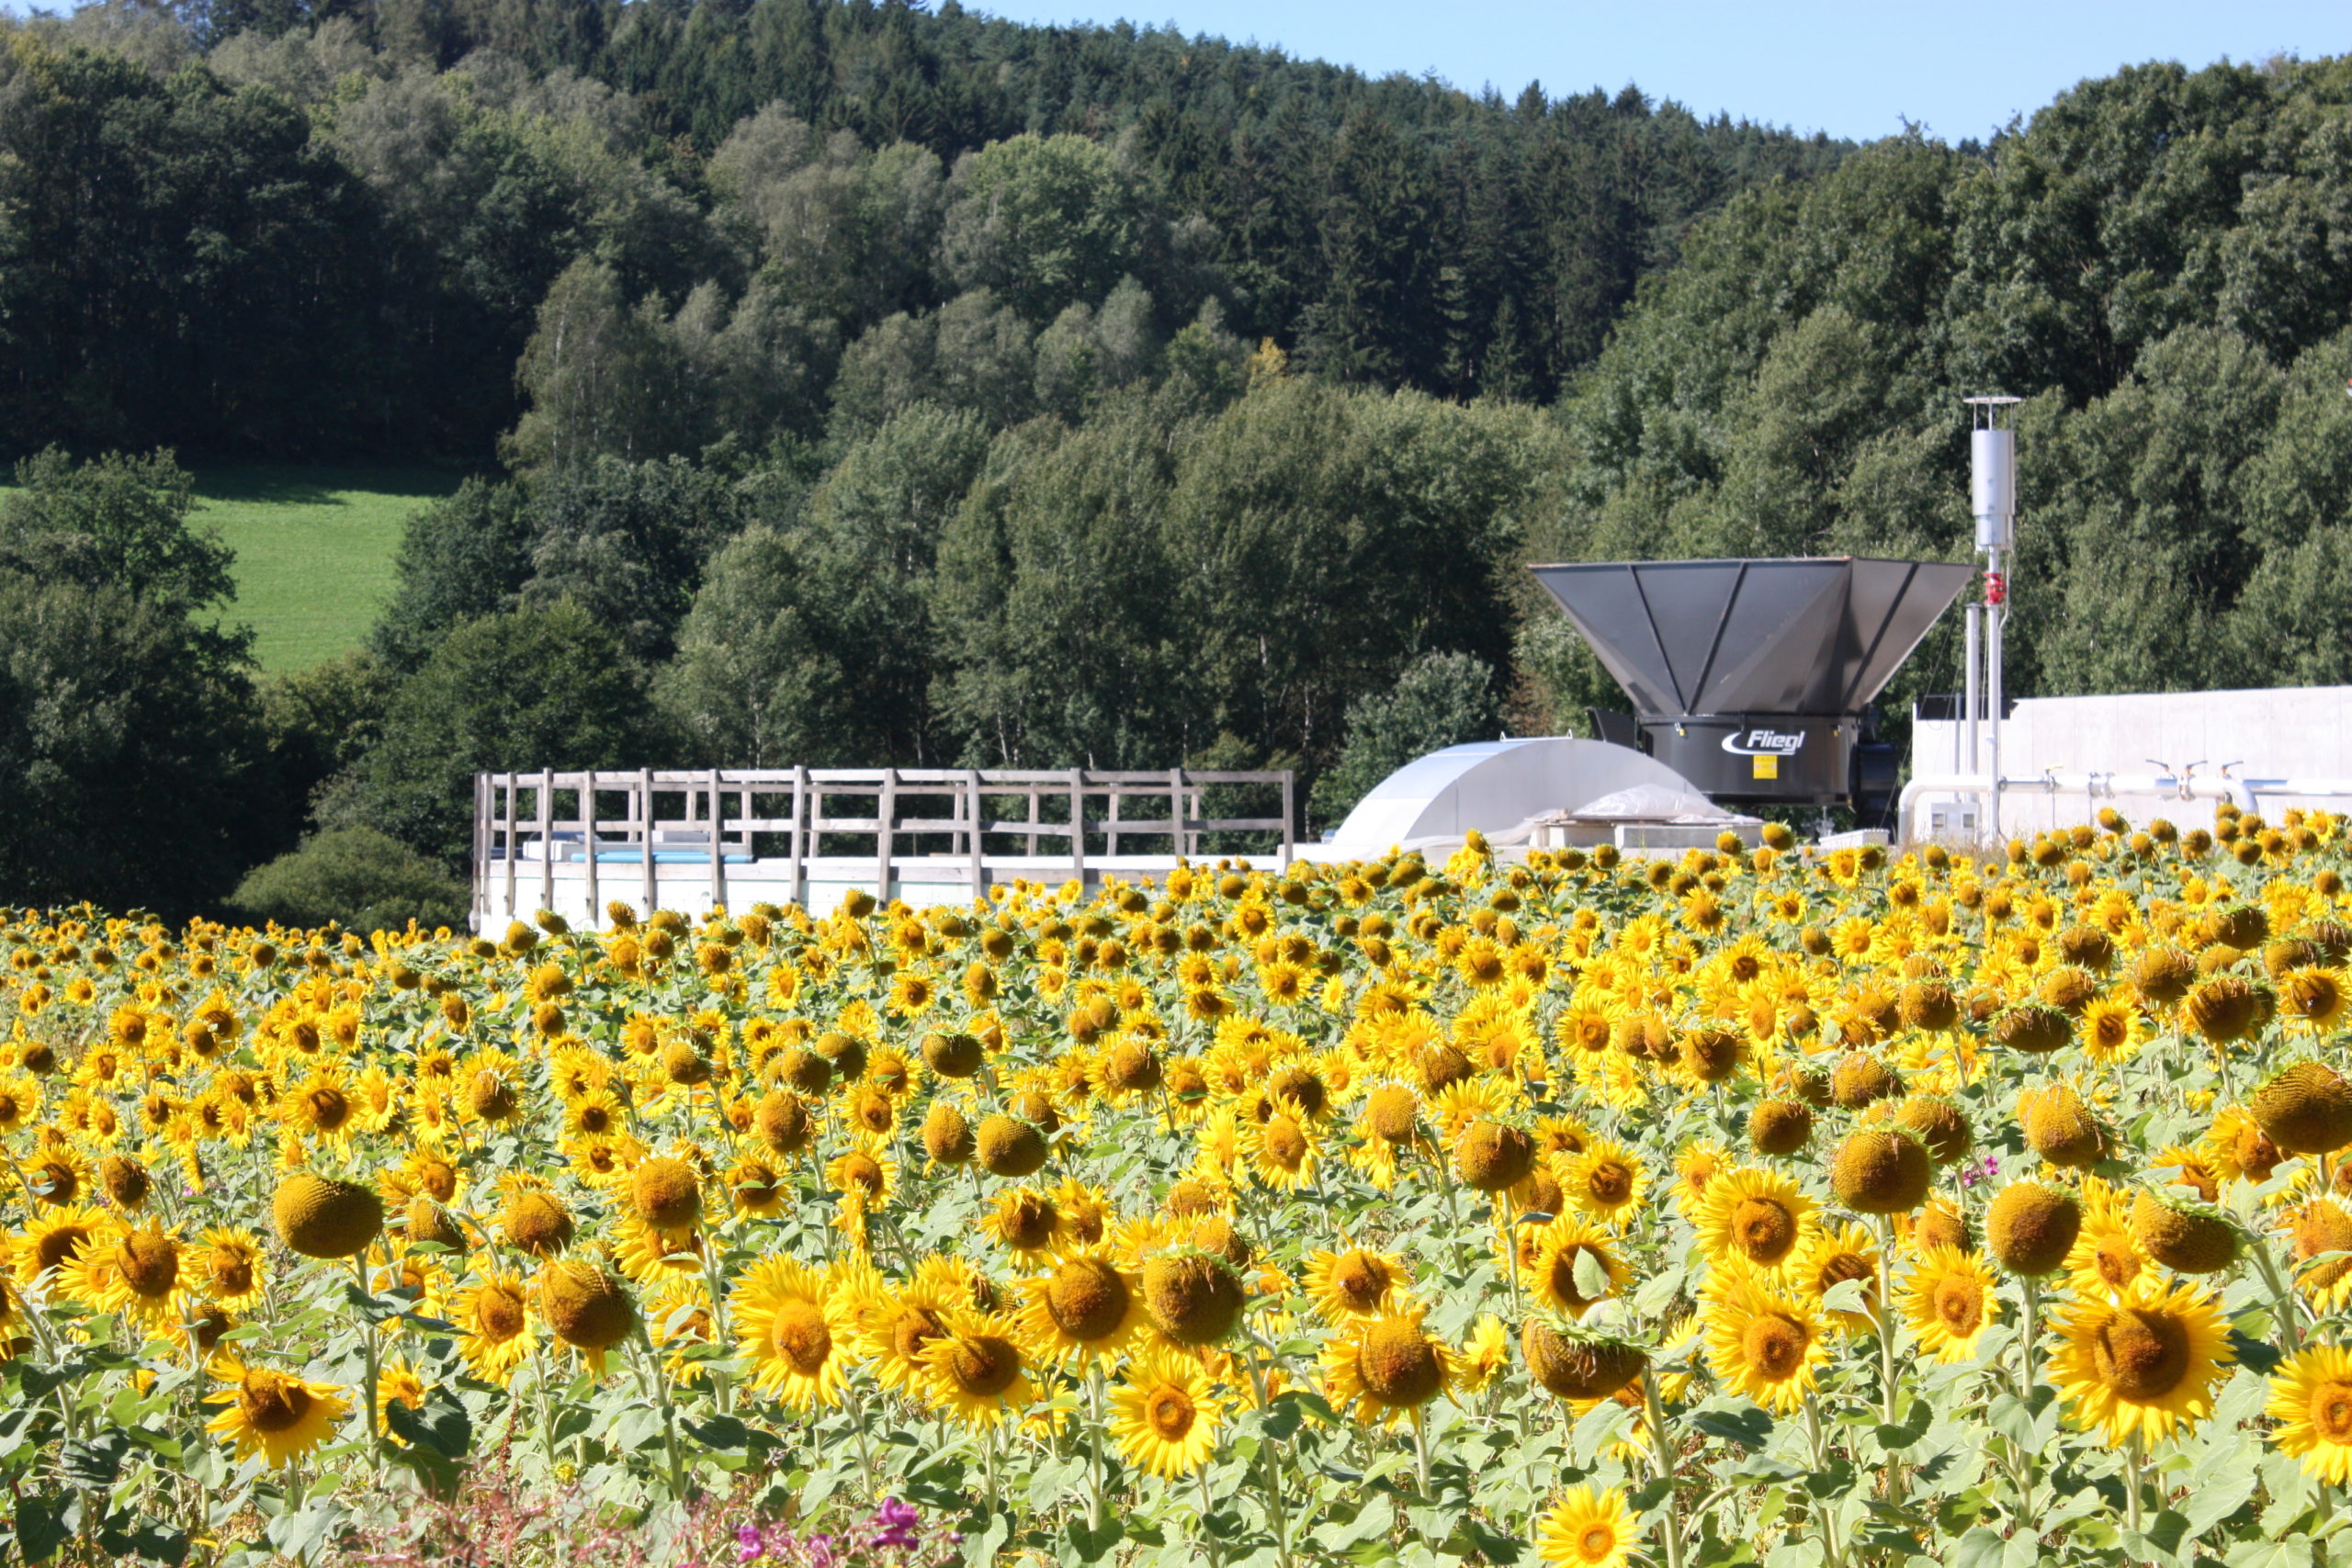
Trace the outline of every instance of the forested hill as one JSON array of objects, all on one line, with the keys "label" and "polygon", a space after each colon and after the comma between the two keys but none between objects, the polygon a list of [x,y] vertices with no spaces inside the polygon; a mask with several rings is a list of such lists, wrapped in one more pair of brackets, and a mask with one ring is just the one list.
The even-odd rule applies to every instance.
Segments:
[{"label": "forested hill", "polygon": [[710,375],[750,381],[708,408],[629,430],[620,446],[641,457],[733,434],[752,446],[826,433],[839,380],[873,381],[877,333],[932,335],[936,380],[972,387],[992,423],[1038,412],[1027,391],[1004,403],[1009,344],[1025,348],[1073,307],[1114,315],[1160,339],[1198,320],[1248,344],[1271,337],[1302,367],[1347,383],[1547,401],[1594,354],[1641,276],[1671,260],[1690,222],[1740,189],[1833,164],[1839,146],[1656,104],[1636,92],[1473,96],[1438,81],[1384,79],[1163,29],[1023,27],[961,9],[810,0],[683,6],[661,0],[392,0],[311,10],[297,0],[232,0],[180,12],[112,2],[66,17],[0,28],[0,447],[147,447],[262,458],[430,455],[481,463],[521,414],[516,366],[551,291],[576,263],[594,265],[594,288],[706,345]]}]

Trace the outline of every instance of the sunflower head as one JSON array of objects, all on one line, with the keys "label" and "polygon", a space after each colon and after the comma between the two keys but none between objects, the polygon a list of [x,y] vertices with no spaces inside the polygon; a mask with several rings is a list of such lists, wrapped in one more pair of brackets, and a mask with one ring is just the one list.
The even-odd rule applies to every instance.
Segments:
[{"label": "sunflower head", "polygon": [[1885,1214],[1904,1213],[1917,1207],[1926,1196],[1932,1179],[1933,1166],[1927,1148],[1906,1131],[1882,1128],[1859,1130],[1848,1135],[1833,1154],[1830,1166],[1831,1187],[1841,1203],[1859,1213]]},{"label": "sunflower head", "polygon": [[2082,1204],[2066,1189],[2036,1181],[2019,1181],[2005,1189],[1989,1205],[1985,1216],[1986,1243],[1995,1258],[2011,1274],[2039,1279],[2063,1268],[2083,1227]]},{"label": "sunflower head", "polygon": [[1811,1138],[1815,1120],[1813,1109],[1802,1100],[1787,1099],[1762,1100],[1751,1110],[1747,1122],[1749,1141],[1758,1153],[1769,1156],[1788,1156],[1802,1150]]},{"label": "sunflower head", "polygon": [[435,1246],[454,1253],[465,1251],[466,1240],[464,1231],[448,1211],[426,1194],[419,1193],[411,1200],[406,1214],[405,1232],[409,1243]]},{"label": "sunflower head", "polygon": [[2321,1062],[2306,1061],[2286,1066],[2255,1092],[2250,1108],[2256,1122],[2279,1150],[2290,1155],[2325,1155],[2352,1144],[2352,1085]]},{"label": "sunflower head", "polygon": [[108,1155],[98,1160],[97,1170],[99,1183],[111,1201],[123,1210],[136,1210],[144,1204],[151,1188],[151,1179],[145,1167],[136,1160],[121,1155]]},{"label": "sunflower head", "polygon": [[2074,1036],[2072,1021],[2064,1010],[2041,1001],[2022,1001],[2004,1009],[1992,1019],[1991,1033],[1994,1040],[2010,1049],[2033,1055],[2053,1052],[2070,1043]]},{"label": "sunflower head", "polygon": [[1530,1316],[1521,1327],[1521,1349],[1532,1381],[1559,1398],[1572,1400],[1598,1400],[1611,1397],[1637,1380],[1649,1360],[1645,1350],[1632,1342],[1605,1336],[1587,1335],[1558,1327],[1538,1316]]},{"label": "sunflower head", "polygon": [[278,1186],[272,1203],[274,1224],[281,1240],[293,1251],[316,1258],[336,1258],[356,1255],[380,1232],[384,1212],[383,1201],[374,1189],[356,1183],[322,1178],[310,1172],[297,1171],[288,1176]]},{"label": "sunflower head", "polygon": [[1838,1063],[1830,1077],[1831,1096],[1838,1105],[1848,1110],[1859,1110],[1880,1100],[1902,1094],[1904,1087],[1901,1079],[1884,1062],[1868,1053],[1850,1053]]},{"label": "sunflower head", "polygon": [[1240,1280],[1223,1258],[1192,1251],[1160,1253],[1145,1261],[1141,1277],[1143,1303],[1155,1327],[1170,1341],[1191,1348],[1213,1345],[1226,1338],[1239,1322],[1245,1296]]},{"label": "sunflower head", "polygon": [[2143,1253],[2166,1267],[2185,1274],[2214,1273],[2227,1268],[2236,1258],[2240,1238],[2236,1226],[2219,1211],[2180,1196],[2143,1189],[2135,1195],[2129,1224],[2132,1243]]},{"label": "sunflower head", "polygon": [[2052,1083],[2041,1089],[2025,1090],[2018,1096],[2017,1115],[2028,1146],[2049,1163],[2064,1168],[2081,1168],[2093,1165],[2105,1156],[2109,1146],[2108,1135],[2077,1091],[2065,1083]]},{"label": "sunflower head", "polygon": [[982,1168],[993,1175],[1014,1179],[1033,1174],[1045,1165],[1049,1152],[1045,1134],[1034,1122],[997,1112],[984,1119],[977,1132],[977,1156]]},{"label": "sunflower head", "polygon": [[1482,1192],[1499,1192],[1521,1183],[1532,1167],[1536,1150],[1532,1137],[1521,1128],[1483,1118],[1467,1124],[1454,1140],[1454,1170],[1466,1186]]},{"label": "sunflower head", "polygon": [[1912,1095],[1902,1101],[1895,1113],[1896,1122],[1917,1136],[1927,1148],[1933,1163],[1939,1167],[1951,1165],[1967,1153],[1973,1143],[1973,1134],[1965,1116],[1951,1100],[1936,1095]]},{"label": "sunflower head", "polygon": [[602,1264],[580,1258],[563,1258],[547,1263],[540,1275],[538,1295],[540,1312],[560,1339],[584,1351],[600,1352],[623,1340],[637,1325],[636,1306],[624,1282]]},{"label": "sunflower head", "polygon": [[628,1177],[623,1196],[632,1216],[650,1228],[673,1234],[689,1228],[702,1217],[701,1175],[691,1163],[673,1156],[656,1156],[640,1162]]}]

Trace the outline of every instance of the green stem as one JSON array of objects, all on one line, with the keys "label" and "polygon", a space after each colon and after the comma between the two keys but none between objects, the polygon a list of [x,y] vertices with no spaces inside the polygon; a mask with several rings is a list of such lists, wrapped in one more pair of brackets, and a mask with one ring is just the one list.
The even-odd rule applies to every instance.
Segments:
[{"label": "green stem", "polygon": [[2142,1476],[2143,1453],[2143,1438],[2141,1430],[2135,1427],[2129,1438],[2126,1455],[2127,1526],[2133,1533],[2140,1533],[2143,1528]]},{"label": "green stem", "polygon": [[1666,1525],[1663,1531],[1668,1568],[1682,1568],[1683,1556],[1679,1520],[1675,1517],[1675,1467],[1655,1369],[1645,1365],[1642,1375],[1645,1412],[1650,1430],[1654,1461],[1658,1478],[1666,1483]]},{"label": "green stem", "polygon": [[[1892,1218],[1882,1216],[1882,1240],[1878,1261],[1878,1299],[1873,1315],[1879,1331],[1882,1382],[1882,1418],[1890,1427],[1899,1424],[1899,1390],[1895,1371],[1895,1329],[1891,1279],[1891,1258],[1895,1246]],[[1900,1459],[1890,1454],[1884,1470],[1888,1503],[1899,1506],[1904,1500],[1904,1479]]]},{"label": "green stem", "polygon": [[[1827,1458],[1816,1396],[1809,1393],[1804,1397],[1804,1407],[1810,1457],[1815,1472],[1822,1472],[1827,1469]],[[1812,1505],[1815,1522],[1820,1533],[1825,1559],[1830,1568],[1842,1568],[1843,1559],[1836,1538],[1833,1514],[1828,1506],[1816,1502]]]}]

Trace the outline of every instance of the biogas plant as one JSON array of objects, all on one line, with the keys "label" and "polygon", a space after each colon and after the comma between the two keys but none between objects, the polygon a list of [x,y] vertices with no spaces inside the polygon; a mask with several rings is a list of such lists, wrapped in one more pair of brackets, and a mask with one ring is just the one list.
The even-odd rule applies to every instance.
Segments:
[{"label": "biogas plant", "polygon": [[[1594,739],[1514,739],[1455,747],[1421,758],[1375,787],[1323,847],[1351,856],[1479,831],[1501,846],[1612,844],[1634,852],[1711,844],[1726,829],[1753,840],[1762,810],[1846,807],[1861,826],[1842,837],[1854,841],[1934,842],[1973,848],[2097,822],[2107,812],[2138,822],[2210,818],[2217,800],[2267,818],[2352,797],[2352,687],[2007,698],[2002,683],[2002,642],[2013,582],[2017,457],[2009,396],[1972,397],[1972,505],[1980,565],[1833,557],[1537,565],[1532,569],[1630,700],[1632,712],[1589,711]],[[1913,704],[1907,753],[1878,739],[1871,704],[1941,615],[1965,593],[1962,690]]]},{"label": "biogas plant", "polygon": [[[1591,737],[1503,737],[1420,756],[1377,784],[1321,841],[1298,842],[1294,780],[1287,773],[816,768],[484,773],[476,777],[472,919],[484,931],[548,908],[587,929],[601,925],[609,897],[691,912],[765,900],[828,912],[848,899],[957,904],[1022,877],[1097,887],[1107,878],[1151,879],[1247,833],[1278,863],[1379,857],[1399,848],[1442,853],[1476,831],[1501,854],[1610,844],[1622,853],[1657,854],[1761,838],[1767,813],[1821,844],[1936,842],[1975,851],[2107,819],[2198,827],[2222,800],[2265,818],[2352,799],[2352,687],[2008,698],[2003,687],[2003,643],[2013,582],[2017,455],[2009,397],[1970,398],[1974,563],[1840,557],[1541,564],[1530,568],[1626,695],[1628,710],[1588,710]],[[1877,698],[1938,622],[1964,595],[1960,690],[1913,703],[1905,744],[1882,738]]]}]

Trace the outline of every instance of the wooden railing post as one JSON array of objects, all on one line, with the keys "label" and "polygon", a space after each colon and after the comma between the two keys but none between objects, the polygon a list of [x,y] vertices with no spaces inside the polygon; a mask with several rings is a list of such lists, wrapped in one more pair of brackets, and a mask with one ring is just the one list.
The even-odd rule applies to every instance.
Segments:
[{"label": "wooden railing post", "polygon": [[890,898],[890,885],[894,847],[893,825],[896,803],[897,769],[884,769],[877,804],[877,873],[876,894],[878,903],[887,908]]},{"label": "wooden railing post", "polygon": [[709,891],[711,907],[715,909],[725,902],[724,849],[723,835],[724,804],[719,770],[714,767],[708,773],[710,867]]},{"label": "wooden railing post", "polygon": [[596,794],[597,772],[591,768],[584,773],[581,795],[581,812],[586,874],[587,929],[600,929],[603,923],[597,847],[596,815],[597,809]]},{"label": "wooden railing post", "polygon": [[650,768],[639,769],[637,795],[640,817],[641,860],[643,886],[641,916],[649,920],[657,908],[658,892],[654,831],[655,813],[652,772]]},{"label": "wooden railing post", "polygon": [[1295,773],[1286,770],[1281,775],[1282,807],[1281,864],[1286,872],[1292,864],[1294,857],[1295,811],[1294,797]]},{"label": "wooden railing post", "polygon": [[973,902],[978,903],[985,899],[987,887],[982,835],[984,807],[978,770],[966,770],[967,835],[971,892]]},{"label": "wooden railing post", "polygon": [[1170,769],[1169,776],[1171,841],[1171,855],[1180,860],[1185,856],[1185,831],[1186,806],[1182,769]]},{"label": "wooden railing post", "polygon": [[1083,808],[1084,770],[1073,767],[1069,772],[1069,805],[1072,877],[1079,885],[1080,899],[1084,897],[1085,868],[1085,823]]},{"label": "wooden railing post", "polygon": [[542,768],[537,790],[537,829],[542,854],[541,892],[538,908],[543,910],[553,908],[554,865],[552,834],[554,829],[552,770]]},{"label": "wooden railing post", "polygon": [[808,780],[806,766],[796,765],[792,771],[793,806],[793,823],[790,834],[790,863],[788,901],[806,907],[805,868],[808,852],[807,837],[808,818]]},{"label": "wooden railing post", "polygon": [[503,809],[501,813],[505,863],[505,911],[510,921],[514,918],[518,894],[518,847],[516,843],[517,775],[510,771],[503,775]]}]

